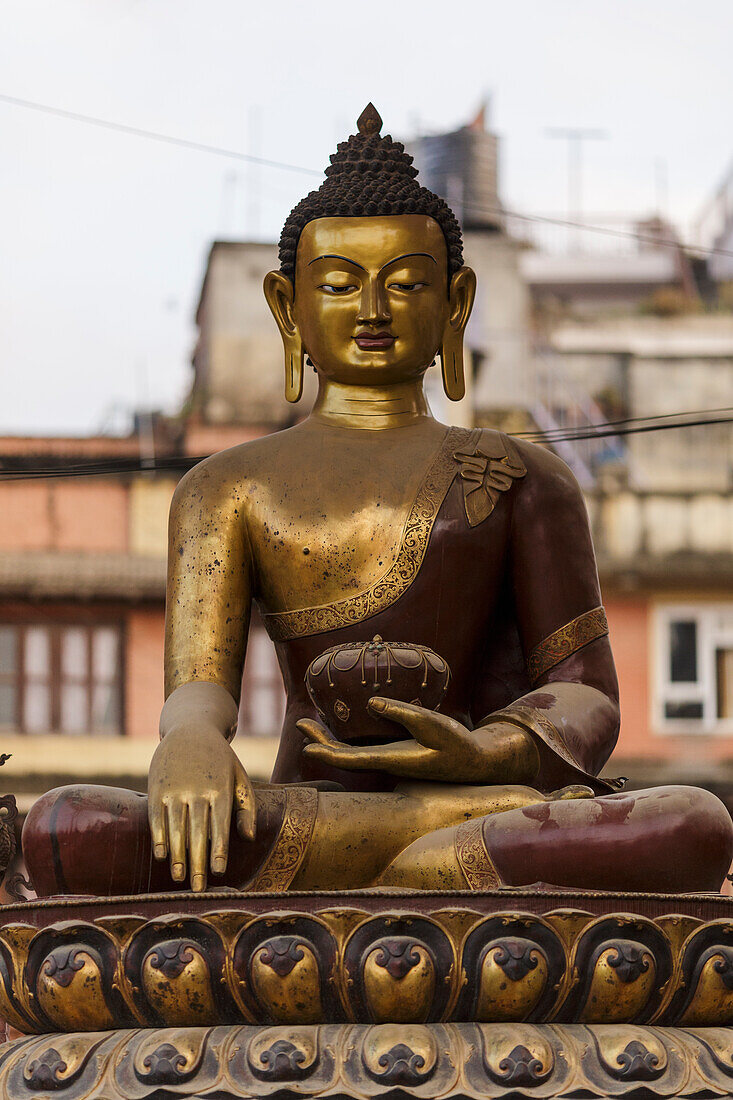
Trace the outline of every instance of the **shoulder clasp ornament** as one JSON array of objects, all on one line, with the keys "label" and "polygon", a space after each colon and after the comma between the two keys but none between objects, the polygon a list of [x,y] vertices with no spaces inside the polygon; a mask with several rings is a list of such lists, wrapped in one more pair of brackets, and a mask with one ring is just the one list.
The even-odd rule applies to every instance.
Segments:
[{"label": "shoulder clasp ornament", "polygon": [[460,465],[460,475],[463,485],[464,503],[467,520],[471,527],[477,526],[490,516],[497,502],[500,493],[509,490],[516,479],[524,477],[527,471],[523,463],[505,435],[499,433],[495,438],[498,445],[495,453],[491,454],[491,441],[486,438],[479,439],[474,450],[455,451],[454,458]]}]

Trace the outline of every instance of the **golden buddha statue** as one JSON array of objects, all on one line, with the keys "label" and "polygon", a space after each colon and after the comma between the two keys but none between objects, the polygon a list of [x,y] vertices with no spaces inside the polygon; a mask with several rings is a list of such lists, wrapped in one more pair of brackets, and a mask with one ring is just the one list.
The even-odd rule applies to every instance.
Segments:
[{"label": "golden buddha statue", "polygon": [[[464,394],[463,337],[474,299],[475,275],[463,265],[460,229],[445,202],[420,186],[404,146],[380,134],[381,120],[370,104],[359,120],[359,132],[337,148],[324,184],[294,208],[280,241],[281,268],[265,278],[265,294],[283,340],[287,398],[298,401],[306,362],[318,372],[318,396],[311,414],[296,426],[212,456],[181,479],[171,507],[166,635],[166,696],[147,795],[81,786],[49,792],[30,813],[24,836],[25,859],[38,893],[118,894],[216,883],[249,890],[382,886],[469,889],[545,882],[565,887],[643,890],[718,890],[733,857],[733,825],[722,803],[705,791],[678,786],[624,794],[613,780],[597,778],[615,744],[619,726],[618,690],[584,502],[569,469],[549,451],[491,430],[448,428],[432,417],[423,392],[424,373],[439,355],[446,394],[456,400]],[[365,641],[376,634],[432,648],[451,668],[441,710],[376,695],[369,708],[399,726],[405,736],[384,744],[346,744],[321,722],[303,680],[312,660],[334,644]],[[287,710],[272,784],[253,785],[232,748],[253,599],[276,646],[287,693]]]}]

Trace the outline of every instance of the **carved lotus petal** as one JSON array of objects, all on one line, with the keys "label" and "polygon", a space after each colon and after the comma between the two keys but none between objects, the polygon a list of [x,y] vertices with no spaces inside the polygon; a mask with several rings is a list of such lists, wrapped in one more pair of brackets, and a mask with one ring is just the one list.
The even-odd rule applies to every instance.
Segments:
[{"label": "carved lotus petal", "polygon": [[320,973],[315,948],[299,937],[279,936],[260,944],[253,952],[250,963],[250,972],[252,989],[267,1018],[279,1023],[318,1023],[323,1016]]},{"label": "carved lotus petal", "polygon": [[434,997],[436,980],[435,968],[430,954],[426,946],[409,937],[392,937],[377,941],[367,955],[364,963],[363,982],[370,1016],[376,1022],[420,1022],[428,1018]]},{"label": "carved lotus petal", "polygon": [[593,1032],[600,1062],[609,1075],[619,1080],[628,1081],[650,1081],[662,1075],[668,1064],[668,1056],[664,1045],[651,1029],[634,1026],[610,1024]]},{"label": "carved lotus petal", "polygon": [[400,1025],[384,1024],[369,1030],[363,1042],[362,1055],[364,1064],[370,1076],[384,1085],[409,1087],[422,1084],[430,1078],[436,1066],[439,1052],[434,1031],[429,1027],[417,1025]]},{"label": "carved lotus petal", "polygon": [[168,1026],[182,1025],[195,1022],[202,1025],[217,1022],[217,1011],[214,1000],[209,964],[200,946],[186,939],[171,939],[157,944],[148,951],[144,958],[142,966],[142,985],[146,998],[155,1011]]},{"label": "carved lotus petal", "polygon": [[480,1021],[523,1021],[529,1016],[541,998],[547,983],[549,969],[547,959],[536,943],[526,939],[517,938],[496,941],[487,947],[481,964],[479,993],[476,1010],[476,1019]]}]

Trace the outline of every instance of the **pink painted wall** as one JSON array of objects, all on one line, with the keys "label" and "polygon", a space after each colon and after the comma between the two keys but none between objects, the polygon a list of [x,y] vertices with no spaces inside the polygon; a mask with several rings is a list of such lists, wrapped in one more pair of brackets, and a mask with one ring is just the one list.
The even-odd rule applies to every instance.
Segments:
[{"label": "pink painted wall", "polygon": [[162,607],[157,609],[131,609],[126,622],[127,638],[125,680],[125,733],[134,738],[158,738],[158,719],[164,700],[164,668],[163,661],[164,639],[164,612]]},{"label": "pink painted wall", "polygon": [[24,481],[0,483],[0,514],[3,518],[0,527],[0,551],[48,551],[125,552],[128,547],[128,488],[121,480],[90,480],[75,481]]},{"label": "pink painted wall", "polygon": [[733,759],[733,737],[715,734],[661,732],[653,727],[653,632],[650,628],[655,601],[647,596],[619,597],[609,594],[604,600],[609,622],[610,637],[619,678],[621,711],[621,731],[616,753],[619,757],[673,761],[684,767]]},{"label": "pink painted wall", "polygon": [[185,453],[194,456],[205,456],[227,448],[233,447],[266,434],[268,429],[249,425],[210,425],[192,421],[187,425],[185,440]]},{"label": "pink painted wall", "polygon": [[2,520],[0,527],[0,549],[12,551],[35,550],[48,549],[51,533],[49,510],[49,482],[40,481],[0,482],[0,513]]},{"label": "pink painted wall", "polygon": [[56,547],[61,550],[80,550],[104,552],[125,552],[128,548],[128,485],[119,479],[104,481],[95,480],[86,484],[80,480],[52,487],[56,516]]},{"label": "pink painted wall", "polygon": [[652,736],[649,729],[650,699],[649,620],[647,599],[641,597],[623,598],[607,597],[604,602],[608,618],[610,637],[619,680],[621,713],[621,730],[616,753],[622,756],[659,756],[662,751],[659,745],[660,738]]}]

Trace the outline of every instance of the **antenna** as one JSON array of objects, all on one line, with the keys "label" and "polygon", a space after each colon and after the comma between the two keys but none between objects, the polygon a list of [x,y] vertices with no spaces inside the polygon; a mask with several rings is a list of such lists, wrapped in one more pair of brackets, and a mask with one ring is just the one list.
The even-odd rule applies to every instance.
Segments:
[{"label": "antenna", "polygon": [[155,450],[155,438],[153,416],[149,401],[148,372],[148,363],[147,356],[142,356],[137,364],[136,375],[138,399],[137,424],[140,464],[142,468],[154,468],[156,459]]},{"label": "antenna", "polygon": [[662,219],[666,219],[668,215],[669,201],[668,163],[665,157],[655,157],[654,169],[655,167],[655,202],[657,215]]},{"label": "antenna", "polygon": [[247,167],[247,234],[250,240],[255,240],[259,237],[261,194],[261,178],[260,167],[257,161],[260,153],[262,109],[260,105],[251,105],[248,112],[248,152],[251,159]]},{"label": "antenna", "polygon": [[[568,221],[580,223],[582,219],[582,150],[584,141],[606,139],[609,135],[603,130],[572,127],[562,127],[558,128],[548,128],[546,132],[547,136],[567,141],[568,161],[568,179],[567,183],[568,203]],[[578,225],[569,230],[569,238],[579,252],[582,226]]]}]

